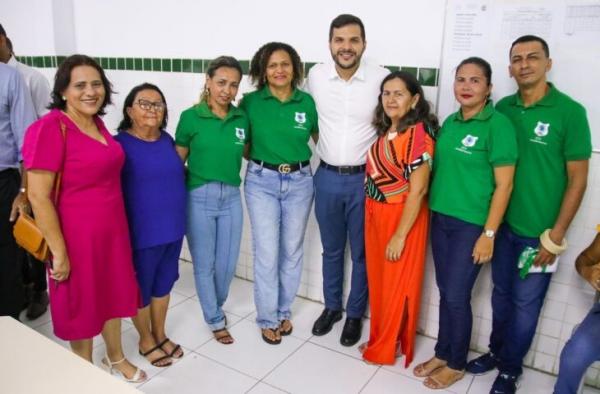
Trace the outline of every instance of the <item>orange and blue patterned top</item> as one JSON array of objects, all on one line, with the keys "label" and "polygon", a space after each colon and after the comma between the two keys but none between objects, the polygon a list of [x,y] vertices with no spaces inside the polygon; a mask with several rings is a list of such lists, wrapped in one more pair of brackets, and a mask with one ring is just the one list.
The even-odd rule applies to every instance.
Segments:
[{"label": "orange and blue patterned top", "polygon": [[434,149],[434,140],[426,131],[423,123],[418,123],[390,139],[389,134],[379,137],[369,150],[367,155],[365,189],[366,196],[376,201],[386,203],[404,203],[409,189],[409,180],[411,172],[424,164],[431,165]]}]

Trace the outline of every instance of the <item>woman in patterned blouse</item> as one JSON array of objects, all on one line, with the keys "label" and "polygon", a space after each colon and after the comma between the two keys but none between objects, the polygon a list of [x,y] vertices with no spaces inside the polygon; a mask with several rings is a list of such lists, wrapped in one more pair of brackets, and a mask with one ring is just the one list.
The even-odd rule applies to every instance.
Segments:
[{"label": "woman in patterned blouse", "polygon": [[374,121],[379,137],[369,150],[367,159],[366,180],[365,232],[367,269],[371,317],[370,338],[360,348],[366,361],[379,364],[394,364],[400,353],[405,355],[405,367],[413,360],[413,351],[420,301],[421,286],[423,277],[429,218],[426,196],[434,147],[433,134],[438,128],[437,119],[431,112],[421,87],[415,77],[402,71],[389,74],[382,83]]}]

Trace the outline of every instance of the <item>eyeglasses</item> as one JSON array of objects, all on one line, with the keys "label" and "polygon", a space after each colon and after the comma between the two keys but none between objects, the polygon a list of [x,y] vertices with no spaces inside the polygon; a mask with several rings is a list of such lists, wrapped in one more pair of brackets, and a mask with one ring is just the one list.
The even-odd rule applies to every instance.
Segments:
[{"label": "eyeglasses", "polygon": [[147,100],[139,99],[137,103],[141,109],[148,111],[152,109],[157,112],[161,112],[165,110],[166,106],[163,102],[152,102]]}]

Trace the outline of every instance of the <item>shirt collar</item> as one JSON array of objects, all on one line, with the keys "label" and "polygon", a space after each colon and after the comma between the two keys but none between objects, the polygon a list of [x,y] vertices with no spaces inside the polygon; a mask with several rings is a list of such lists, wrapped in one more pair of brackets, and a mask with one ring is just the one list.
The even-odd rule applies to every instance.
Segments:
[{"label": "shirt collar", "polygon": [[9,66],[16,67],[18,63],[18,62],[14,56],[12,54],[11,56],[6,64],[11,65]]},{"label": "shirt collar", "polygon": [[[279,101],[272,93],[269,88],[267,84],[258,93],[262,99],[271,99],[269,98],[275,99]],[[293,90],[292,94],[289,99],[282,103],[293,102],[298,102],[302,100],[302,97],[300,92],[298,88],[293,89]]]},{"label": "shirt collar", "polygon": [[[546,94],[538,101],[530,106],[528,107],[541,106],[553,106],[556,104],[556,100],[558,96],[558,91],[555,87],[553,83],[547,81],[548,89]],[[514,104],[517,106],[524,107],[522,99],[518,91],[515,95],[515,99]]]},{"label": "shirt collar", "polygon": [[493,114],[495,110],[494,109],[492,101],[488,99],[485,105],[481,111],[471,118],[466,120],[463,117],[461,110],[460,110],[455,113],[454,120],[463,122],[467,122],[473,120],[477,120],[484,121],[490,118]]},{"label": "shirt collar", "polygon": [[[366,69],[364,60],[360,62],[358,69],[355,72],[347,82],[350,82],[355,79],[362,81],[366,79],[365,72],[366,74]],[[342,80],[337,71],[335,66],[335,62],[329,62],[329,68],[328,79],[338,79]]]},{"label": "shirt collar", "polygon": [[210,109],[206,101],[203,101],[195,106],[195,111],[197,115],[203,118],[213,118],[219,120],[225,121],[237,116],[241,116],[240,109],[230,104],[229,110],[227,114],[224,119],[222,119],[215,115]]}]

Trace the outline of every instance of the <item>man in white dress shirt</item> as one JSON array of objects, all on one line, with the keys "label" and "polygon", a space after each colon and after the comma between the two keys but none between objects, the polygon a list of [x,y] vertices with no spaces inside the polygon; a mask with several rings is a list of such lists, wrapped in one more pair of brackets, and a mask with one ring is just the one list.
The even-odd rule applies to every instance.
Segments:
[{"label": "man in white dress shirt", "polygon": [[358,17],[342,13],[331,22],[329,34],[329,45],[333,62],[315,65],[310,71],[308,77],[308,89],[316,102],[319,121],[319,139],[316,150],[321,160],[320,165],[314,177],[315,189],[315,210],[323,247],[323,286],[325,302],[325,309],[314,324],[312,333],[319,336],[327,334],[342,317],[345,247],[349,239],[352,263],[351,286],[346,307],[346,321],[340,340],[342,345],[351,346],[357,343],[361,336],[362,320],[367,304],[368,293],[364,249],[364,175],[367,150],[376,139],[376,131],[372,124],[381,82],[389,71],[382,67],[360,61],[366,47],[364,24]]},{"label": "man in white dress shirt", "polygon": [[[1,24],[0,27],[0,62],[4,63],[16,69],[24,80],[35,110],[36,118],[39,118],[48,112],[47,106],[50,100],[50,93],[51,91],[49,83],[45,76],[38,71],[16,60],[11,42]],[[26,287],[26,297],[27,311],[26,316],[30,319],[35,319],[43,314],[47,309],[48,302],[47,287],[45,268],[43,264],[23,252],[22,257],[23,276]],[[24,191],[18,198],[25,198]]]}]

